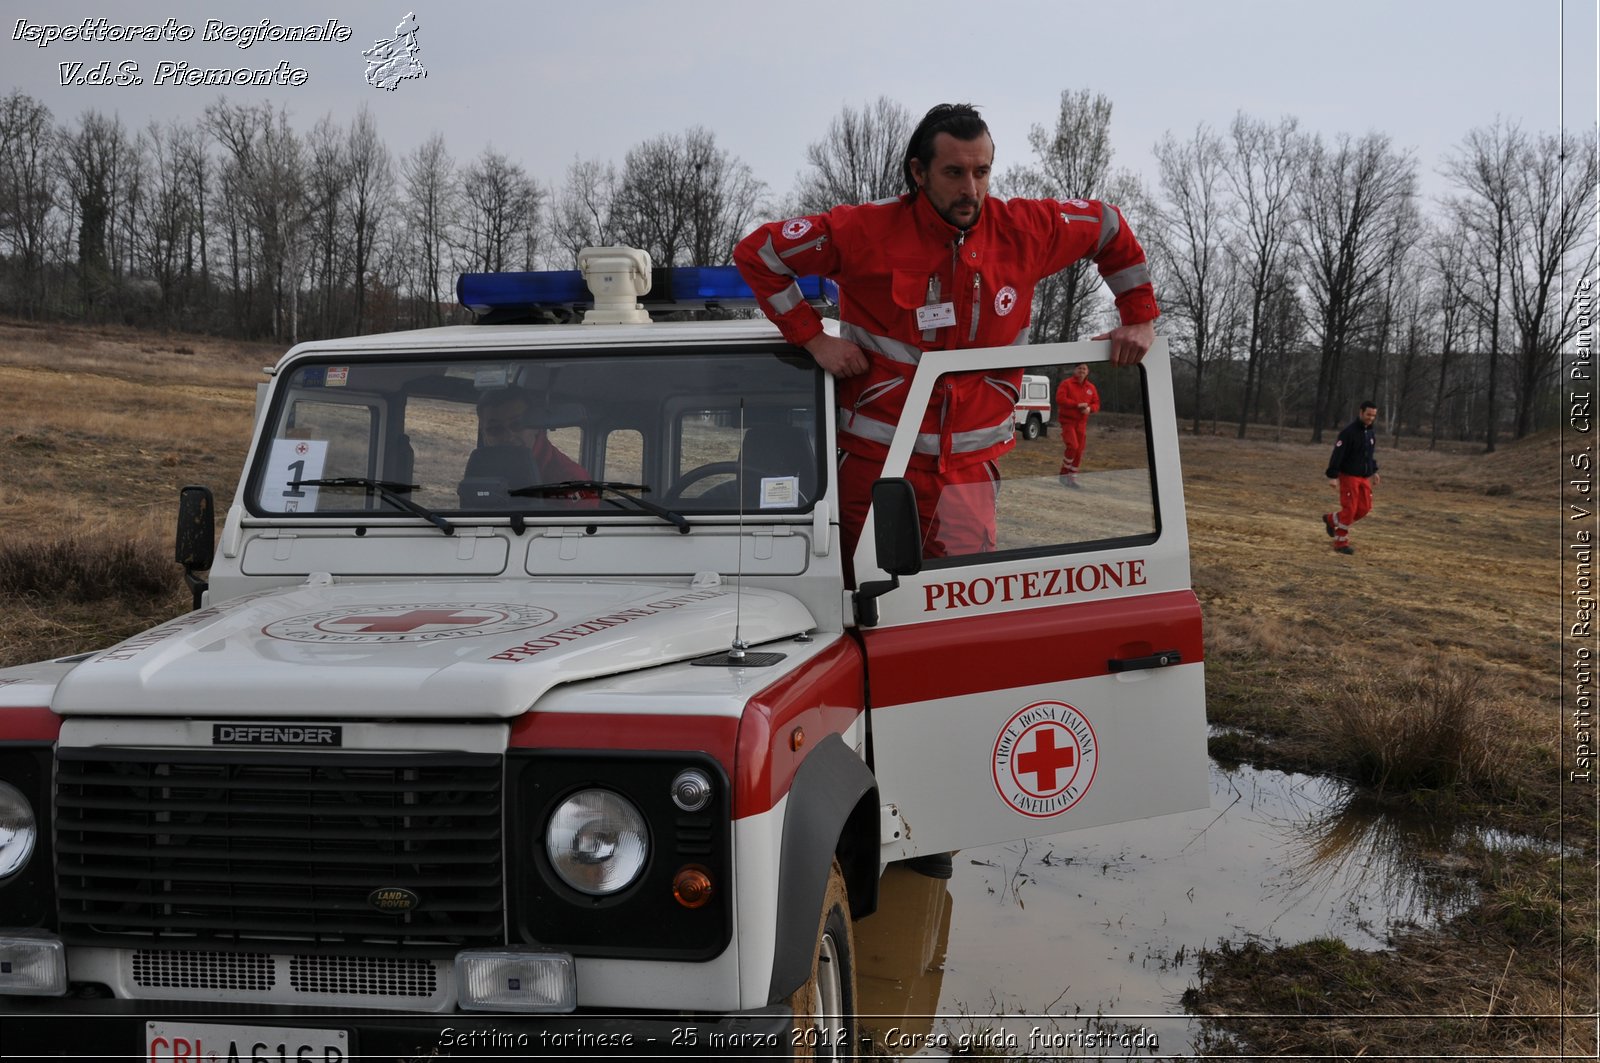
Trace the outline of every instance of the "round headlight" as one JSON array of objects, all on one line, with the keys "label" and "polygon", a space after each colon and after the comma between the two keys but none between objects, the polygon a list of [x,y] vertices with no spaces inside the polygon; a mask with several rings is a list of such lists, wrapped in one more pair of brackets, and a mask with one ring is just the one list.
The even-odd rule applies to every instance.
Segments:
[{"label": "round headlight", "polygon": [[37,835],[37,825],[33,809],[24,795],[13,786],[0,781],[0,880],[21,870],[27,863],[33,851]]},{"label": "round headlight", "polygon": [[608,790],[592,789],[578,792],[564,800],[551,816],[546,833],[546,853],[556,873],[570,888],[595,896],[615,894],[636,880],[645,865],[649,847],[645,821],[637,809],[623,797]]}]

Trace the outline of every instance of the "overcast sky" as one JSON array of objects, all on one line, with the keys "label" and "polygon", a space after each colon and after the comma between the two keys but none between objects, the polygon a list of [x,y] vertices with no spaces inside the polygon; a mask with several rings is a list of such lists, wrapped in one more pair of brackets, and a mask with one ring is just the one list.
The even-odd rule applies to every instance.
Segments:
[{"label": "overcast sky", "polygon": [[[1222,128],[1241,110],[1256,117],[1297,116],[1306,130],[1327,134],[1381,131],[1417,155],[1426,193],[1446,188],[1434,171],[1467,131],[1501,116],[1533,131],[1596,125],[1596,0],[1336,0],[1148,0],[1141,4],[1016,0],[986,5],[929,0],[816,0],[778,5],[718,0],[577,2],[392,0],[345,3],[54,2],[6,0],[0,44],[0,94],[17,88],[47,103],[59,123],[72,123],[88,108],[117,113],[127,127],[198,116],[219,89],[154,83],[158,64],[303,69],[303,85],[227,89],[229,99],[284,104],[301,132],[326,113],[345,123],[365,104],[397,157],[437,130],[462,161],[493,145],[545,183],[557,183],[574,156],[620,162],[629,147],[650,136],[705,125],[779,197],[791,191],[808,143],[820,139],[839,108],[888,95],[919,116],[933,102],[967,100],[980,105],[995,135],[998,169],[1029,160],[1028,129],[1052,123],[1062,91],[1090,88],[1112,99],[1115,164],[1152,177],[1151,147],[1166,130],[1185,137],[1201,122]],[[32,29],[103,16],[115,22],[193,27],[193,40],[103,44],[18,40]],[[363,51],[387,36],[413,11],[425,77],[385,91],[366,84]],[[235,26],[321,24],[334,9],[348,42],[234,44],[202,41],[209,18]],[[63,87],[60,63],[137,63],[141,85]]]}]

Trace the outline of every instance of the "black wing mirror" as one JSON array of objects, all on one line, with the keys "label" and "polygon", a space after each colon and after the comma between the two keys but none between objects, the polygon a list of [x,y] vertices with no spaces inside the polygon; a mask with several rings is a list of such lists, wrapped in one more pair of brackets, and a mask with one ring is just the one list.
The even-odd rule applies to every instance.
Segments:
[{"label": "black wing mirror", "polygon": [[197,576],[197,572],[209,571],[214,561],[214,497],[210,488],[204,486],[190,485],[181,489],[175,548],[175,559],[184,569],[184,578],[193,595],[193,608],[200,609],[203,594],[209,583]]}]

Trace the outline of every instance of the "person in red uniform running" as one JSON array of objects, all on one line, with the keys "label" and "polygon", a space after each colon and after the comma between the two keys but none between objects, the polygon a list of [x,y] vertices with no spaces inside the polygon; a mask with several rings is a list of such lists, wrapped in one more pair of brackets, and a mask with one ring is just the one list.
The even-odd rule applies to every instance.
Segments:
[{"label": "person in red uniform running", "polygon": [[1327,534],[1334,538],[1333,550],[1342,554],[1354,554],[1347,537],[1352,524],[1368,514],[1372,507],[1372,487],[1379,483],[1378,467],[1375,458],[1375,432],[1373,427],[1378,411],[1376,404],[1369,400],[1361,404],[1357,418],[1342,430],[1334,446],[1325,475],[1338,490],[1341,509],[1336,513],[1325,513],[1322,518]]},{"label": "person in red uniform running", "polygon": [[[995,149],[985,122],[969,104],[941,104],[930,110],[909,139],[903,169],[909,192],[892,199],[762,225],[737,245],[733,261],[787,341],[806,349],[823,369],[838,378],[840,521],[844,558],[852,557],[907,389],[924,351],[1013,344],[1029,323],[1035,283],[1076,261],[1092,258],[1115,298],[1122,324],[1094,338],[1110,340],[1114,364],[1138,363],[1155,339],[1153,321],[1159,314],[1143,249],[1116,207],[1093,200],[1000,199],[987,196]],[[1022,371],[953,373],[936,384],[906,475],[916,489],[926,557],[969,554],[993,549],[996,539],[995,501],[1000,479],[994,460],[1014,446],[1013,418]],[[800,275],[828,275],[840,284],[840,336],[830,336],[794,281]]]},{"label": "person in red uniform running", "polygon": [[1101,409],[1098,389],[1088,380],[1089,370],[1087,364],[1079,363],[1071,376],[1064,378],[1057,388],[1055,400],[1063,442],[1063,457],[1060,470],[1060,480],[1063,485],[1074,488],[1082,487],[1076,476],[1081,467],[1086,444],[1086,427],[1089,416]]}]

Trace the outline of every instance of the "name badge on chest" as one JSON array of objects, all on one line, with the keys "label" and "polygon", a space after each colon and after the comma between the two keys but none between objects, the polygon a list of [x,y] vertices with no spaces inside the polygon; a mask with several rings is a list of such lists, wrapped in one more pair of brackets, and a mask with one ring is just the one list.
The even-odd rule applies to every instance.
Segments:
[{"label": "name badge on chest", "polygon": [[931,305],[925,305],[916,309],[917,328],[924,331],[956,325],[956,320],[954,306],[952,302],[947,301]]}]

